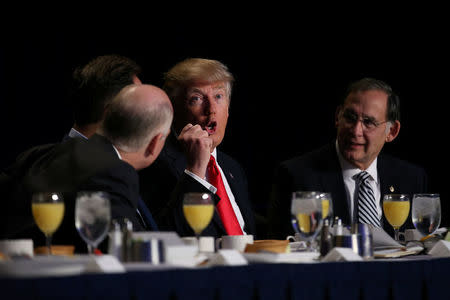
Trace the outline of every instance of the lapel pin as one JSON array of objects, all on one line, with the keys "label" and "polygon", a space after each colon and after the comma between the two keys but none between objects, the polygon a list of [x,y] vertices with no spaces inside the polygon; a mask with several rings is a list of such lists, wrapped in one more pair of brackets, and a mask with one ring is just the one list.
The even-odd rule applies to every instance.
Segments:
[{"label": "lapel pin", "polygon": [[231,172],[229,174],[232,179],[234,179],[234,177]]},{"label": "lapel pin", "polygon": [[390,186],[389,189],[392,194],[394,191],[394,187],[392,186]]}]

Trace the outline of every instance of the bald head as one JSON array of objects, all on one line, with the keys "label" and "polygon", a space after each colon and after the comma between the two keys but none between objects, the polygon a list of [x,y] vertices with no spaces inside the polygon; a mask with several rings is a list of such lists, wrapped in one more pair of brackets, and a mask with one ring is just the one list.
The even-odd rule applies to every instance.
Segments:
[{"label": "bald head", "polygon": [[[127,86],[121,90],[117,97],[119,100],[117,101],[125,101],[128,105],[133,106],[145,108],[147,106],[154,106],[163,105],[170,101],[166,93],[161,89],[157,87],[152,85],[145,84],[139,85],[133,84]],[[122,98],[122,100],[119,99]]]},{"label": "bald head", "polygon": [[144,85],[135,85],[134,84],[126,87],[114,98],[105,115],[104,120],[100,127],[100,133],[105,136],[117,147],[126,152],[133,152],[137,151],[148,143],[156,134],[168,132],[173,118],[173,109],[167,94],[161,89],[155,86],[143,84]]}]

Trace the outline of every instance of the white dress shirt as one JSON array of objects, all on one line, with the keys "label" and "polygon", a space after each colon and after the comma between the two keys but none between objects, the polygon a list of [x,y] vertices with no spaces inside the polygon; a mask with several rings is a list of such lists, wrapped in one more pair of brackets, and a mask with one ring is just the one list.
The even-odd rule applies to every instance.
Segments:
[{"label": "white dress shirt", "polygon": [[[358,189],[355,180],[354,176],[362,171],[361,169],[357,168],[345,160],[341,154],[339,150],[337,140],[336,143],[336,149],[339,160],[341,166],[346,192],[347,196],[347,200],[351,220],[355,221],[356,215],[356,208],[355,201],[357,201]],[[379,180],[377,170],[377,157],[372,163],[365,171],[370,175],[369,179],[369,183],[371,186],[375,196],[376,204],[377,215],[379,219],[381,219],[382,213],[382,209],[380,199],[381,196]]]},{"label": "white dress shirt", "polygon": [[[244,234],[246,234],[244,230],[245,223],[239,208],[236,202],[235,198],[227,181],[227,179],[222,170],[218,162],[217,157],[217,152],[215,148],[211,154],[215,158],[217,166],[219,170],[228,196],[238,221]],[[212,185],[208,182],[208,178],[206,176],[204,179],[189,171],[185,170],[184,172],[196,180],[204,186],[210,191],[214,194],[217,192],[217,188]]]}]

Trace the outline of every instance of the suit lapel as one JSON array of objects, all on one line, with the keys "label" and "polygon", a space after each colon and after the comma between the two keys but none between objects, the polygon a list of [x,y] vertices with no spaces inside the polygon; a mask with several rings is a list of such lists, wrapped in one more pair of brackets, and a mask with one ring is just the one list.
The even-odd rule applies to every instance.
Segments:
[{"label": "suit lapel", "polygon": [[[377,170],[380,183],[380,205],[382,209],[382,200],[385,194],[394,193],[396,192],[397,181],[395,176],[394,176],[388,171],[389,167],[386,162],[386,161],[382,155],[379,155],[377,161]],[[381,217],[382,226],[386,231],[392,235],[393,233],[392,227],[389,224],[385,218],[384,213],[382,213],[382,219]]]},{"label": "suit lapel", "polygon": [[397,182],[398,184],[396,177],[391,174],[388,170],[389,170],[389,168],[383,156],[379,155],[378,157],[377,164],[377,169],[378,175],[380,182],[380,188],[381,200],[385,194],[391,193],[395,193],[397,188]]},{"label": "suit lapel", "polygon": [[322,181],[322,186],[324,187],[324,191],[328,191],[331,192],[333,199],[332,198],[333,206],[333,215],[338,217],[342,220],[344,224],[351,224],[349,209],[345,187],[341,168],[337,156],[336,152],[333,147],[330,151],[330,160],[327,165],[326,170],[323,174]]}]

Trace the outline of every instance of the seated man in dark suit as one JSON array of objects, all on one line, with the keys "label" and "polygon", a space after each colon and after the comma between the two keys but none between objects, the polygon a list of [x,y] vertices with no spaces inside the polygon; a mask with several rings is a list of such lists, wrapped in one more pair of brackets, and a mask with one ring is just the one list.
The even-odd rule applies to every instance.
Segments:
[{"label": "seated man in dark suit", "polygon": [[[114,54],[98,56],[90,60],[84,65],[78,67],[74,70],[70,92],[70,102],[73,114],[74,125],[64,138],[63,142],[75,137],[87,139],[95,133],[104,116],[105,112],[113,98],[119,93],[121,89],[130,84],[141,84],[139,77],[142,68],[130,58]],[[26,192],[22,188],[23,176],[33,163],[48,151],[59,143],[39,145],[27,150],[19,155],[14,163],[0,172],[0,188],[3,204],[3,212],[0,212],[0,238],[15,237],[20,232],[27,235],[23,229],[29,227],[34,224],[33,220],[21,219],[25,216],[19,212],[30,210],[29,202],[13,201],[11,199],[24,199],[26,195],[18,196]]]},{"label": "seated man in dark suit", "polygon": [[72,83],[70,94],[70,102],[73,114],[74,124],[70,131],[66,137],[81,137],[88,138],[95,133],[104,115],[104,112],[113,98],[126,86],[130,84],[141,84],[139,77],[142,68],[134,61],[130,58],[114,54],[98,56],[94,58],[84,65],[75,69],[72,75]]},{"label": "seated man in dark suit", "polygon": [[[191,236],[195,234],[184,219],[182,208],[183,195],[187,192],[208,192],[213,193],[216,207],[212,221],[202,234],[217,237],[225,235],[255,234],[254,218],[248,193],[247,179],[243,169],[234,159],[217,149],[224,137],[228,118],[233,77],[225,65],[215,60],[201,59],[187,59],[177,64],[166,73],[164,87],[174,107],[174,122],[171,134],[160,156],[151,167],[140,171],[140,183],[143,199],[154,214],[158,224],[168,230],[175,230],[180,236]],[[223,189],[213,180],[220,178],[211,174],[214,168],[223,180]],[[214,166],[213,161],[217,162],[218,170]]]},{"label": "seated man in dark suit", "polygon": [[36,160],[28,169],[24,177],[24,187],[30,196],[35,191],[52,191],[63,192],[66,210],[63,222],[53,237],[55,244],[75,244],[77,252],[86,252],[86,246],[77,233],[74,224],[74,204],[76,192],[81,190],[102,191],[109,193],[111,202],[112,218],[120,219],[126,217],[132,221],[135,230],[152,230],[157,228],[145,208],[138,205],[140,199],[139,192],[139,184],[137,171],[148,166],[156,159],[164,145],[165,139],[170,130],[173,113],[172,106],[165,92],[155,86],[145,85],[131,85],[124,88],[114,99],[110,104],[104,118],[97,131],[89,140],[74,138],[58,144]]},{"label": "seated man in dark suit", "polygon": [[[343,103],[338,108],[336,114],[337,140],[319,149],[295,158],[282,162],[276,170],[271,203],[268,211],[270,227],[270,237],[285,238],[293,233],[290,210],[292,191],[318,191],[331,193],[334,211],[334,215],[340,217],[345,224],[362,223],[368,223],[378,226],[382,226],[389,234],[393,235],[393,229],[384,218],[381,202],[384,194],[393,193],[404,193],[409,194],[427,191],[427,177],[425,171],[420,167],[394,157],[380,153],[385,143],[394,141],[400,130],[400,100],[393,92],[390,86],[379,80],[364,78],[350,85]],[[373,194],[370,198],[373,208],[370,212],[358,198],[359,192],[364,190],[360,185],[361,181],[358,176],[363,170],[367,172],[367,186],[370,186]],[[404,226],[412,227],[411,217]]]}]

